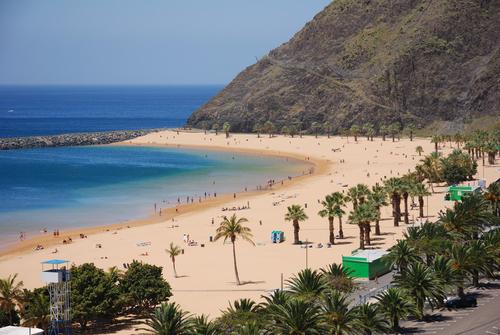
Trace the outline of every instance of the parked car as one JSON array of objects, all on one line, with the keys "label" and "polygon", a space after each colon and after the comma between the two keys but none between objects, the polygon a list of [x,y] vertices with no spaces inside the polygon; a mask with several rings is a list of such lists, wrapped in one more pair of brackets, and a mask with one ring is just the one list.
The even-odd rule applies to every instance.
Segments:
[{"label": "parked car", "polygon": [[448,298],[445,302],[445,306],[448,308],[462,308],[473,307],[477,307],[477,300],[474,296],[468,295],[463,297],[458,297]]}]

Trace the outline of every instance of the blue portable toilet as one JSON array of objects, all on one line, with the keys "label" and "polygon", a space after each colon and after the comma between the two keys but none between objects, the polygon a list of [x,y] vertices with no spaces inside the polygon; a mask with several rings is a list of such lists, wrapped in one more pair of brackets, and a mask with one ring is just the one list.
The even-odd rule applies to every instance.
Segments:
[{"label": "blue portable toilet", "polygon": [[285,240],[284,236],[284,232],[283,231],[275,230],[273,232],[272,230],[271,237],[272,243],[280,243],[284,241]]}]

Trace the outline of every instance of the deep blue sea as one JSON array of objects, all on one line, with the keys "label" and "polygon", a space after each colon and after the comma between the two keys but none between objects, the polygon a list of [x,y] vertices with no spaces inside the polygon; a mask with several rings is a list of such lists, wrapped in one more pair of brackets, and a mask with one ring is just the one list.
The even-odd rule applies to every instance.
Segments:
[{"label": "deep blue sea", "polygon": [[[242,191],[246,187],[251,190],[271,179],[279,179],[302,174],[308,167],[301,162],[285,161],[279,158],[189,150],[143,147],[88,146],[0,151],[0,248],[16,241],[20,232],[26,232],[28,237],[38,234],[44,227],[48,230],[93,226],[144,218],[153,213],[155,202],[159,208],[176,205],[178,197],[184,203],[187,197],[204,198],[204,193],[218,194]],[[219,91],[222,87],[214,86],[117,87],[5,87],[0,87],[0,137],[22,136],[79,132],[167,127],[182,126],[190,114]]]},{"label": "deep blue sea", "polygon": [[188,116],[195,110],[219,92],[223,86],[212,86],[0,86],[0,137],[11,137],[97,131],[176,127],[184,125]]}]

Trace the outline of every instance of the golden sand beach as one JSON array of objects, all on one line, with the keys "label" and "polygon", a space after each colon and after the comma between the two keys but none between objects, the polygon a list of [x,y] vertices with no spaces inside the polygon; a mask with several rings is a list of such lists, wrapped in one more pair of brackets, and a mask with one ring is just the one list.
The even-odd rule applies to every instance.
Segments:
[{"label": "golden sand beach", "polygon": [[[140,221],[61,233],[58,239],[48,236],[19,243],[0,257],[0,278],[16,272],[27,288],[40,287],[42,283],[38,271],[42,260],[54,258],[53,249],[58,248],[57,258],[66,259],[77,265],[90,261],[105,269],[114,266],[123,269],[123,264],[136,260],[163,266],[165,277],[173,288],[173,300],[191,312],[216,316],[234,299],[247,297],[258,300],[266,292],[280,287],[282,274],[285,280],[305,267],[305,249],[293,244],[292,224],[284,220],[287,206],[294,204],[305,206],[309,219],[301,224],[300,237],[313,243],[315,247],[308,249],[308,267],[318,268],[334,262],[341,262],[341,256],[350,254],[359,244],[358,227],[348,224],[346,215],[343,227],[345,237],[330,248],[316,248],[317,243],[328,243],[328,221],[316,215],[321,207],[319,200],[333,191],[346,191],[351,186],[362,183],[372,186],[386,178],[401,176],[414,168],[420,158],[414,149],[420,145],[427,155],[435,149],[428,139],[403,139],[394,142],[377,138],[372,141],[359,137],[356,143],[352,137],[290,137],[247,134],[233,134],[227,139],[224,134],[164,131],[147,135],[119,145],[148,145],[246,152],[262,155],[278,155],[307,161],[315,165],[314,173],[285,182],[267,190],[220,196],[216,199],[179,207],[177,212],[172,207],[161,217],[156,216]],[[237,286],[235,282],[230,244],[209,241],[223,216],[233,214],[246,218],[254,236],[255,246],[240,240],[236,247],[240,276],[245,285]],[[389,206],[382,209],[381,236],[373,238],[372,247],[387,248],[394,244],[406,228],[404,224],[394,228]],[[425,212],[433,221],[439,210],[453,203],[444,201],[444,185],[435,187],[436,192],[425,200]],[[170,261],[165,250],[171,241],[186,250],[176,261],[179,278],[174,278]],[[286,241],[280,244],[271,244],[270,235],[273,230],[285,231]],[[489,182],[499,177],[497,167],[485,166],[484,177]],[[232,212],[222,211],[222,207],[244,206],[248,202],[251,208]],[[198,246],[188,246],[182,241],[185,233],[198,242]],[[62,237],[73,235],[73,243],[61,245]],[[418,208],[410,211],[410,222],[418,216]],[[449,144],[444,144],[440,151],[446,153],[452,150]],[[37,243],[44,244],[45,250],[32,251]],[[79,239],[78,233],[85,233],[89,238]],[[482,178],[483,168],[479,161],[478,171]],[[335,219],[335,231],[338,232],[338,221]],[[138,242],[148,242],[143,246],[138,246]]]}]

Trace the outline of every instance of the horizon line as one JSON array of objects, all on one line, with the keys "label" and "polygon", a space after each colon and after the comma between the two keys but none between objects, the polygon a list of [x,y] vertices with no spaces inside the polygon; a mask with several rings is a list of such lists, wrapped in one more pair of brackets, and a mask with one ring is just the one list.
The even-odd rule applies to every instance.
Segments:
[{"label": "horizon line", "polygon": [[225,86],[229,84],[225,83],[181,83],[177,84],[173,83],[141,84],[127,83],[123,84],[105,83],[97,83],[93,84],[89,83],[0,83],[0,87],[4,86],[26,86],[24,87],[33,86],[90,86],[94,87],[98,86],[119,87],[130,87],[145,86],[143,87],[162,86],[166,87],[169,86]]}]

